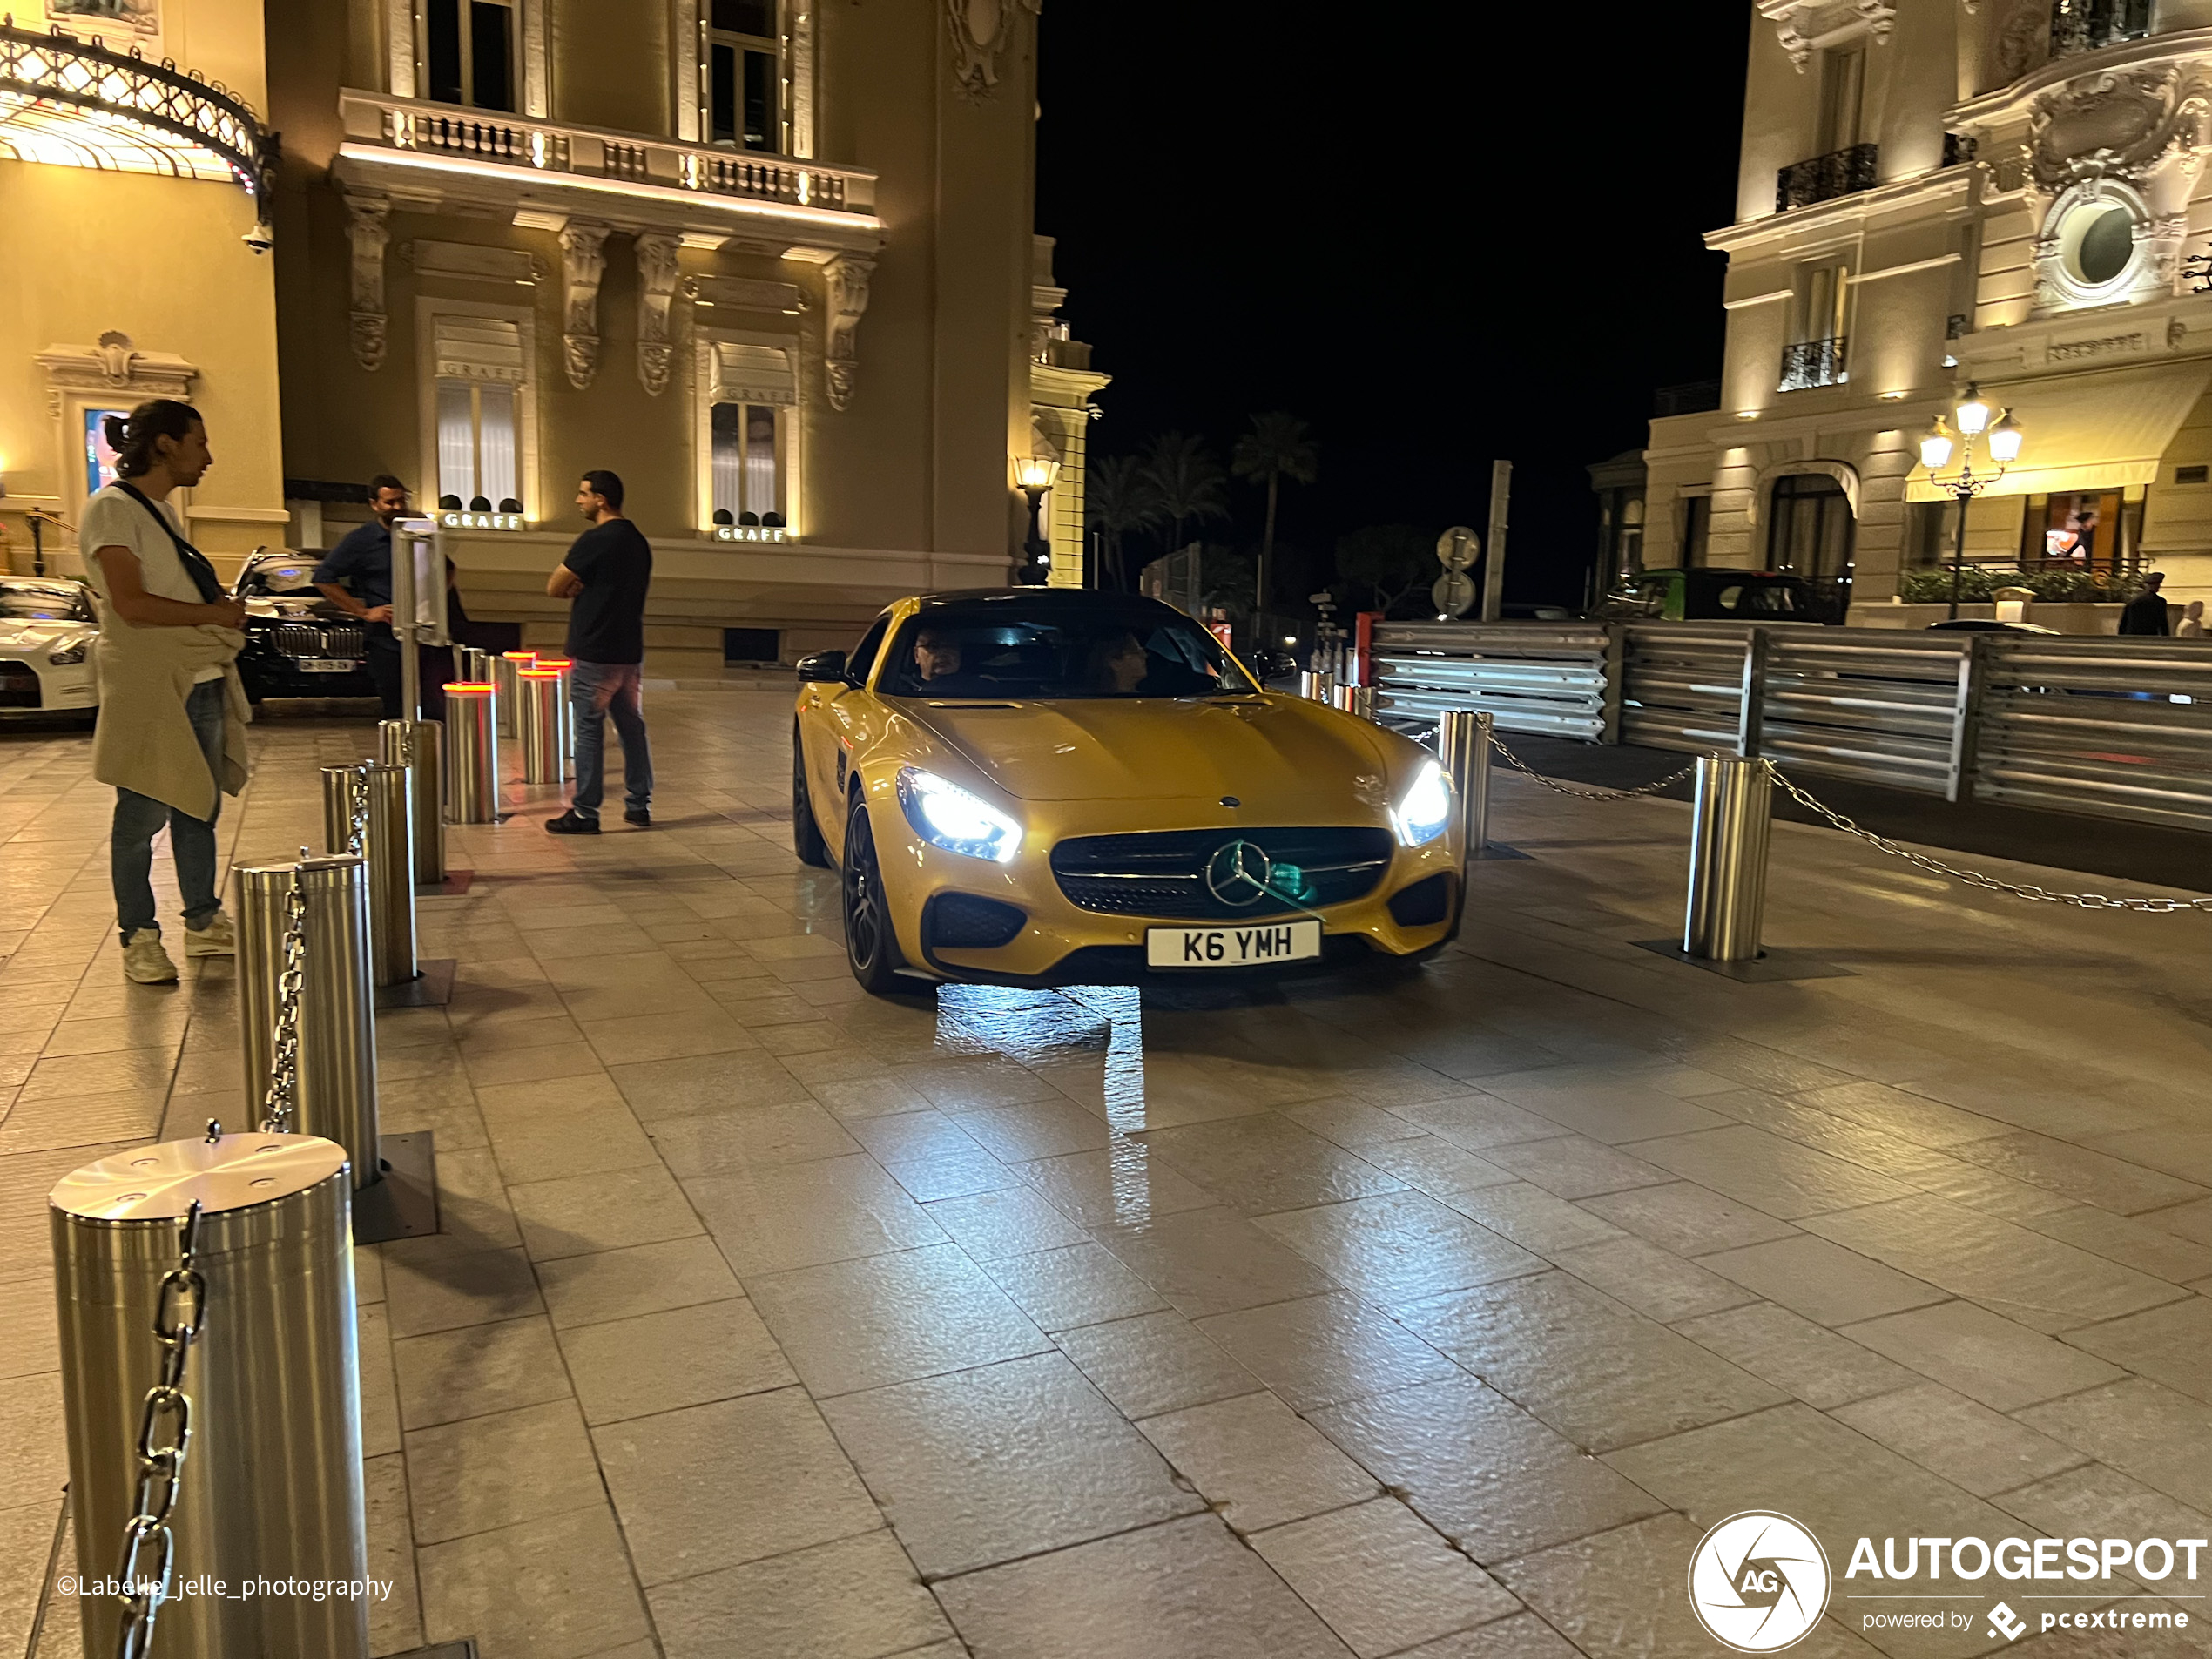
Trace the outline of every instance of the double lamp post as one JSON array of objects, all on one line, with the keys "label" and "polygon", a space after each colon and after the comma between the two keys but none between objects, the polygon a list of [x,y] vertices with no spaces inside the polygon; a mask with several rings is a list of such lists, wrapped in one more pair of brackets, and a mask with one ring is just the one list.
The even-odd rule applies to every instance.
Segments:
[{"label": "double lamp post", "polygon": [[[1972,381],[1952,412],[1952,425],[1947,427],[1940,415],[1919,442],[1919,456],[1932,485],[1950,494],[1959,504],[1948,615],[1954,621],[1959,614],[1966,552],[1967,502],[2000,480],[2020,451],[2025,432],[2008,408],[1992,423],[1993,405]],[[1990,465],[1977,472],[1973,455],[1978,442],[1985,450]],[[1951,463],[1955,450],[1960,462],[1957,471],[1946,477],[1942,470]]]}]

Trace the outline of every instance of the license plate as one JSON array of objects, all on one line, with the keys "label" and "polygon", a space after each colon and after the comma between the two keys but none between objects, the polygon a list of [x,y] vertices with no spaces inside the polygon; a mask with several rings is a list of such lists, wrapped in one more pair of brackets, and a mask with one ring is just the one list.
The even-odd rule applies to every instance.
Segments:
[{"label": "license plate", "polygon": [[355,661],[343,659],[297,659],[296,665],[300,671],[311,673],[340,673],[351,671],[359,665]]},{"label": "license plate", "polygon": [[1322,954],[1322,924],[1317,920],[1234,927],[1203,928],[1155,927],[1146,930],[1147,965],[1168,968],[1235,968],[1316,959]]}]

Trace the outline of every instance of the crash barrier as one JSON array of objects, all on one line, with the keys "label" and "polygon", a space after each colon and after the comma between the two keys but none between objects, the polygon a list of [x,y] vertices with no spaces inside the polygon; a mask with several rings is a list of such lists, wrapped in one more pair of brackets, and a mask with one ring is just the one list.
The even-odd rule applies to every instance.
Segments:
[{"label": "crash barrier", "polygon": [[530,666],[517,674],[519,695],[516,717],[524,783],[560,785],[567,779],[568,756],[563,745],[562,675],[561,671]]},{"label": "crash barrier", "polygon": [[348,853],[238,869],[238,968],[246,1102],[266,1130],[322,1136],[342,1146],[352,1166],[352,1185],[358,1190],[381,1180],[367,859]]},{"label": "crash barrier", "polygon": [[446,792],[443,777],[443,724],[434,720],[393,720],[379,724],[380,757],[386,765],[407,767],[410,775],[408,786],[414,879],[418,887],[439,887],[446,879],[445,815]]},{"label": "crash barrier", "polygon": [[1379,721],[1409,727],[1431,722],[1449,708],[1489,711],[1500,730],[1699,752],[1765,757],[1807,771],[1961,800],[1979,799],[2212,831],[2212,650],[2192,641],[1702,623],[1388,624],[1375,627],[1371,655]]},{"label": "crash barrier", "polygon": [[500,799],[499,739],[496,712],[496,691],[492,681],[447,683],[444,743],[446,793],[450,820],[457,824],[489,824],[496,821]]},{"label": "crash barrier", "polygon": [[347,1151],[327,1137],[273,1132],[224,1135],[212,1123],[206,1139],[168,1143],[111,1155],[64,1177],[49,1196],[83,1652],[138,1659],[160,1631],[160,1655],[293,1655],[367,1659],[369,1609]]},{"label": "crash barrier", "polygon": [[322,768],[326,851],[350,854],[367,860],[369,927],[373,983],[380,988],[408,982],[418,977],[411,773],[406,766],[367,763]]},{"label": "crash barrier", "polygon": [[496,687],[497,730],[500,736],[512,738],[516,737],[519,698],[517,678],[522,669],[534,665],[536,658],[536,651],[510,651],[502,654],[494,661],[494,683]]}]

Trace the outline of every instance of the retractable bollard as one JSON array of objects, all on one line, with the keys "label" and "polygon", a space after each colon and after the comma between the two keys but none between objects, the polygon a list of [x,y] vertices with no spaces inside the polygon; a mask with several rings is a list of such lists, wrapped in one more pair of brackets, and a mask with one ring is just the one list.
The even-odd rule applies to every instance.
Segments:
[{"label": "retractable bollard", "polygon": [[[97,1161],[63,1178],[49,1197],[78,1570],[86,1581],[114,1578],[124,1560],[125,1529],[140,1510],[141,1434],[154,1449],[181,1443],[173,1507],[138,1546],[133,1575],[153,1578],[168,1564],[168,1597],[154,1608],[153,1654],[365,1659],[368,1652],[366,1529],[347,1151],[331,1140],[304,1135],[236,1134],[139,1148]],[[126,1603],[118,1595],[84,1594],[77,1598],[85,1654],[115,1654]],[[169,1344],[153,1333],[162,1321],[171,1330],[196,1322],[178,1386],[189,1403],[189,1440],[184,1411],[155,1408]],[[164,1295],[190,1227],[198,1296]]]},{"label": "retractable bollard", "polygon": [[1358,687],[1347,684],[1338,684],[1332,688],[1330,700],[1332,706],[1346,712],[1352,711]]},{"label": "retractable bollard", "polygon": [[1308,670],[1299,671],[1299,695],[1309,699],[1328,703],[1332,700],[1333,677],[1325,671]]},{"label": "retractable bollard", "polygon": [[450,821],[458,824],[487,824],[496,822],[500,801],[499,737],[495,708],[496,691],[494,682],[449,682],[443,687],[446,696],[446,781]]},{"label": "retractable bollard", "polygon": [[326,850],[337,854],[352,851],[352,826],[357,814],[364,819],[361,853],[368,860],[369,912],[373,980],[380,987],[410,982],[418,976],[415,906],[414,826],[412,820],[412,773],[406,766],[380,765],[323,768]]},{"label": "retractable bollard", "polygon": [[560,725],[559,745],[561,753],[567,758],[572,775],[574,747],[575,724],[570,698],[574,663],[569,658],[540,657],[536,665],[539,669],[557,672],[558,678],[556,702]]},{"label": "retractable bollard", "polygon": [[438,720],[386,721],[380,724],[380,754],[384,764],[406,766],[409,770],[414,876],[418,887],[438,887],[446,880],[445,818],[445,791],[442,760],[444,725]]},{"label": "retractable bollard", "polygon": [[463,681],[473,682],[489,680],[492,678],[491,654],[479,648],[461,646],[459,658],[460,677]]},{"label": "retractable bollard", "polygon": [[553,670],[528,667],[516,675],[520,694],[517,707],[518,740],[521,745],[523,782],[533,784],[562,784],[568,775],[568,757],[562,743],[564,725],[561,706],[562,673]]},{"label": "retractable bollard", "polygon": [[519,693],[516,682],[521,670],[535,664],[537,654],[534,651],[505,652],[494,660],[494,678],[497,690],[497,727],[499,735],[511,738],[518,736]]},{"label": "retractable bollard", "polygon": [[1487,828],[1492,717],[1485,711],[1447,711],[1440,717],[1438,754],[1458,796],[1462,814],[1464,858],[1471,860],[1482,859],[1488,846]]},{"label": "retractable bollard", "polygon": [[1363,685],[1353,687],[1350,711],[1359,718],[1372,722],[1376,715],[1376,687]]},{"label": "retractable bollard", "polygon": [[280,1008],[291,894],[295,881],[304,900],[302,962],[297,1014],[297,1076],[293,1130],[338,1142],[352,1162],[354,1188],[368,1187],[381,1178],[367,860],[350,855],[323,855],[293,863],[239,868],[238,972],[246,1109],[251,1122],[260,1122],[275,1061],[274,1028]]},{"label": "retractable bollard", "polygon": [[1764,763],[1757,759],[1709,754],[1697,762],[1688,892],[1682,948],[1685,956],[1731,963],[1759,957],[1770,825],[1770,775]]}]

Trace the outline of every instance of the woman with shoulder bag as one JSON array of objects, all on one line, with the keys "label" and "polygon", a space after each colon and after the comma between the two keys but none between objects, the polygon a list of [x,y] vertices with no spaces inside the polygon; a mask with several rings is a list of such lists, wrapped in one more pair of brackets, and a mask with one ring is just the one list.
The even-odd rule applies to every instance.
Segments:
[{"label": "woman with shoulder bag", "polygon": [[126,978],[145,983],[173,981],[179,974],[163,946],[151,882],[152,842],[166,823],[181,892],[187,957],[234,954],[233,924],[220,908],[215,828],[222,793],[239,793],[246,782],[247,704],[233,663],[243,643],[244,604],[226,595],[211,563],[182,535],[166,504],[173,490],[196,486],[212,463],[205,425],[197,410],[176,400],[157,400],[139,405],[125,421],[108,416],[105,434],[118,455],[118,480],[90,498],[80,522],[79,543],[101,604],[102,630],[96,650],[102,699],[93,746],[94,776],[118,787],[110,857]]}]

